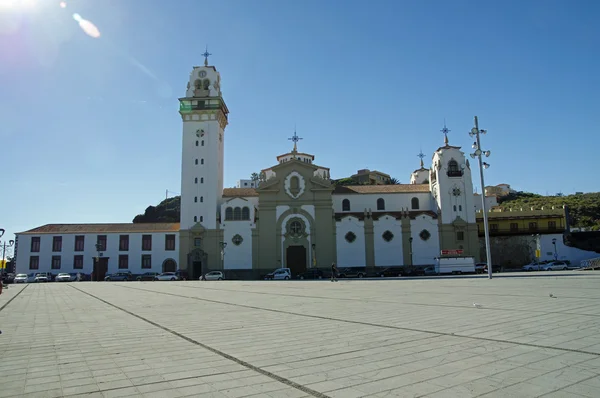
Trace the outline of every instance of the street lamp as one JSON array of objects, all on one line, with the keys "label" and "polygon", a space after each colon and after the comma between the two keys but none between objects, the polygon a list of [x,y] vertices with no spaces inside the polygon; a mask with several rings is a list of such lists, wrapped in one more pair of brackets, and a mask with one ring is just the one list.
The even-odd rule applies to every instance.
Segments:
[{"label": "street lamp", "polygon": [[[1,262],[2,267],[2,271],[0,271],[0,272],[4,273],[6,272],[5,263],[5,258],[6,250],[14,245],[14,240],[8,240],[8,246],[6,240],[2,245],[2,264]],[[0,230],[2,231],[1,237],[4,233],[4,230]]]},{"label": "street lamp", "polygon": [[470,154],[471,158],[478,158],[480,173],[480,178],[482,193],[482,210],[484,222],[484,229],[488,274],[488,278],[492,280],[492,262],[491,255],[489,231],[488,218],[486,206],[486,201],[484,177],[483,170],[488,168],[491,166],[482,160],[482,155],[489,157],[491,153],[489,150],[484,151],[481,149],[480,138],[481,133],[486,135],[487,131],[482,129],[480,131],[478,124],[478,117],[474,116],[474,126],[468,134],[472,137],[476,137],[476,140],[473,144],[474,153]]},{"label": "street lamp", "polygon": [[558,260],[558,256],[556,243],[557,239],[555,238],[553,238],[552,241],[552,243],[554,247],[554,258],[556,262]]},{"label": "street lamp", "polygon": [[227,242],[221,241],[220,243],[221,251],[222,269],[224,272],[224,261],[225,249],[227,245]]},{"label": "street lamp", "polygon": [[410,261],[410,265],[412,268],[413,264],[413,249],[412,245],[413,241],[413,236],[409,237],[409,242],[410,246],[409,247]]},{"label": "street lamp", "polygon": [[316,254],[315,250],[316,248],[316,244],[313,243],[311,246],[312,250],[312,263],[311,268],[317,267],[316,266]]},{"label": "street lamp", "polygon": [[95,246],[97,252],[97,256],[95,258],[95,265],[91,275],[90,278],[91,281],[94,281],[94,275],[95,273],[97,278],[99,271],[99,263],[101,255],[102,246],[100,243],[96,243]]}]

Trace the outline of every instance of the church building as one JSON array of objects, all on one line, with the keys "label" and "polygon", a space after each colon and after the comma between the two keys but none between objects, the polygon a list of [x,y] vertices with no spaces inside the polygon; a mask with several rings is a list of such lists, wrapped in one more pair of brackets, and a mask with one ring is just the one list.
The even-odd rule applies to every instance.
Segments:
[{"label": "church building", "polygon": [[411,174],[410,184],[339,186],[330,180],[330,169],[315,162],[315,155],[298,151],[299,138],[294,132],[292,151],[276,157],[272,165],[261,171],[257,188],[224,188],[224,138],[229,113],[220,88],[221,78],[219,72],[206,59],[204,66],[194,67],[188,82],[186,96],[180,99],[180,113],[183,121],[181,192],[181,215],[179,237],[179,264],[193,279],[210,270],[223,270],[240,278],[252,278],[280,267],[290,267],[294,275],[310,267],[327,268],[334,262],[340,267],[377,267],[433,264],[443,251],[454,251],[479,260],[480,252],[470,165],[460,147],[449,145],[447,134],[449,130],[444,126],[444,144],[433,153],[430,170],[425,167],[421,153],[421,166]]}]

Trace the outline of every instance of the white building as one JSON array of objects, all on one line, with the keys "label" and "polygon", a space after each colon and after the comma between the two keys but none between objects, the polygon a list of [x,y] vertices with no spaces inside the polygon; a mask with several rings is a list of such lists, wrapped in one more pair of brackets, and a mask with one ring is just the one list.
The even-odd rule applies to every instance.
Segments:
[{"label": "white building", "polygon": [[176,271],[178,267],[179,241],[179,223],[162,223],[152,224],[138,223],[136,224],[49,224],[16,234],[16,273],[25,273],[49,272],[53,274],[64,273],[80,273],[93,276],[93,280],[102,280],[105,275],[120,271],[129,271],[136,275],[148,272],[161,272]]}]

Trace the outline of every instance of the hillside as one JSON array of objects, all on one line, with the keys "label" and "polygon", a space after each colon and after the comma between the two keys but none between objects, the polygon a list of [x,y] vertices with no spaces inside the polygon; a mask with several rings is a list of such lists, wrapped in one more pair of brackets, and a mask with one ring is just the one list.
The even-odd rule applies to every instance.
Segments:
[{"label": "hillside", "polygon": [[135,223],[145,223],[168,222],[180,222],[180,195],[163,200],[158,206],[150,206],[145,210],[144,214],[142,214],[135,216],[132,222]]},{"label": "hillside", "polygon": [[567,206],[569,211],[570,220],[569,220],[571,227],[591,228],[593,230],[600,230],[600,192],[591,193],[563,196],[545,196],[529,193],[518,193],[509,195],[498,199],[500,207],[504,209],[515,208],[528,208],[532,207],[539,209],[542,207],[546,208]]}]

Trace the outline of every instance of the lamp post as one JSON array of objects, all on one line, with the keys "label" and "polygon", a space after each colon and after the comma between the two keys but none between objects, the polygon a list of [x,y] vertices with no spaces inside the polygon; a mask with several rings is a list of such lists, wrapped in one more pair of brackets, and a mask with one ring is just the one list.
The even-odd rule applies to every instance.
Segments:
[{"label": "lamp post", "polygon": [[222,269],[224,272],[224,261],[225,249],[227,245],[227,242],[222,241],[220,242],[221,252]]},{"label": "lamp post", "polygon": [[315,250],[316,248],[316,244],[313,243],[311,246],[312,250],[312,263],[311,268],[317,267],[316,266],[316,254]]},{"label": "lamp post", "polygon": [[92,272],[90,279],[92,281],[94,281],[94,274],[97,274],[99,271],[99,262],[101,254],[102,245],[100,243],[96,243],[95,246],[97,252],[97,256],[95,258],[95,266]]},{"label": "lamp post", "polygon": [[552,241],[552,243],[554,247],[554,258],[556,262],[558,260],[558,256],[556,243],[557,239],[555,238],[553,238]]},{"label": "lamp post", "polygon": [[480,173],[480,180],[482,192],[482,209],[484,224],[484,231],[488,273],[488,278],[492,280],[492,264],[490,244],[489,230],[485,191],[484,175],[483,170],[488,168],[490,165],[482,160],[482,154],[489,158],[490,154],[490,150],[482,151],[480,143],[480,134],[487,134],[487,130],[479,129],[477,115],[474,118],[474,126],[468,134],[472,137],[477,137],[472,147],[476,151],[470,155],[473,159],[477,157],[478,158]]},{"label": "lamp post", "polygon": [[[2,264],[1,262],[2,267],[2,271],[0,271],[2,274],[6,273],[5,262],[5,257],[7,249],[13,246],[15,242],[13,241],[15,240],[8,240],[8,246],[6,240],[2,245]],[[3,234],[2,232],[2,235],[0,235],[1,237]]]},{"label": "lamp post", "polygon": [[411,268],[413,265],[413,249],[412,245],[413,241],[413,236],[409,237],[409,247],[410,263]]}]

